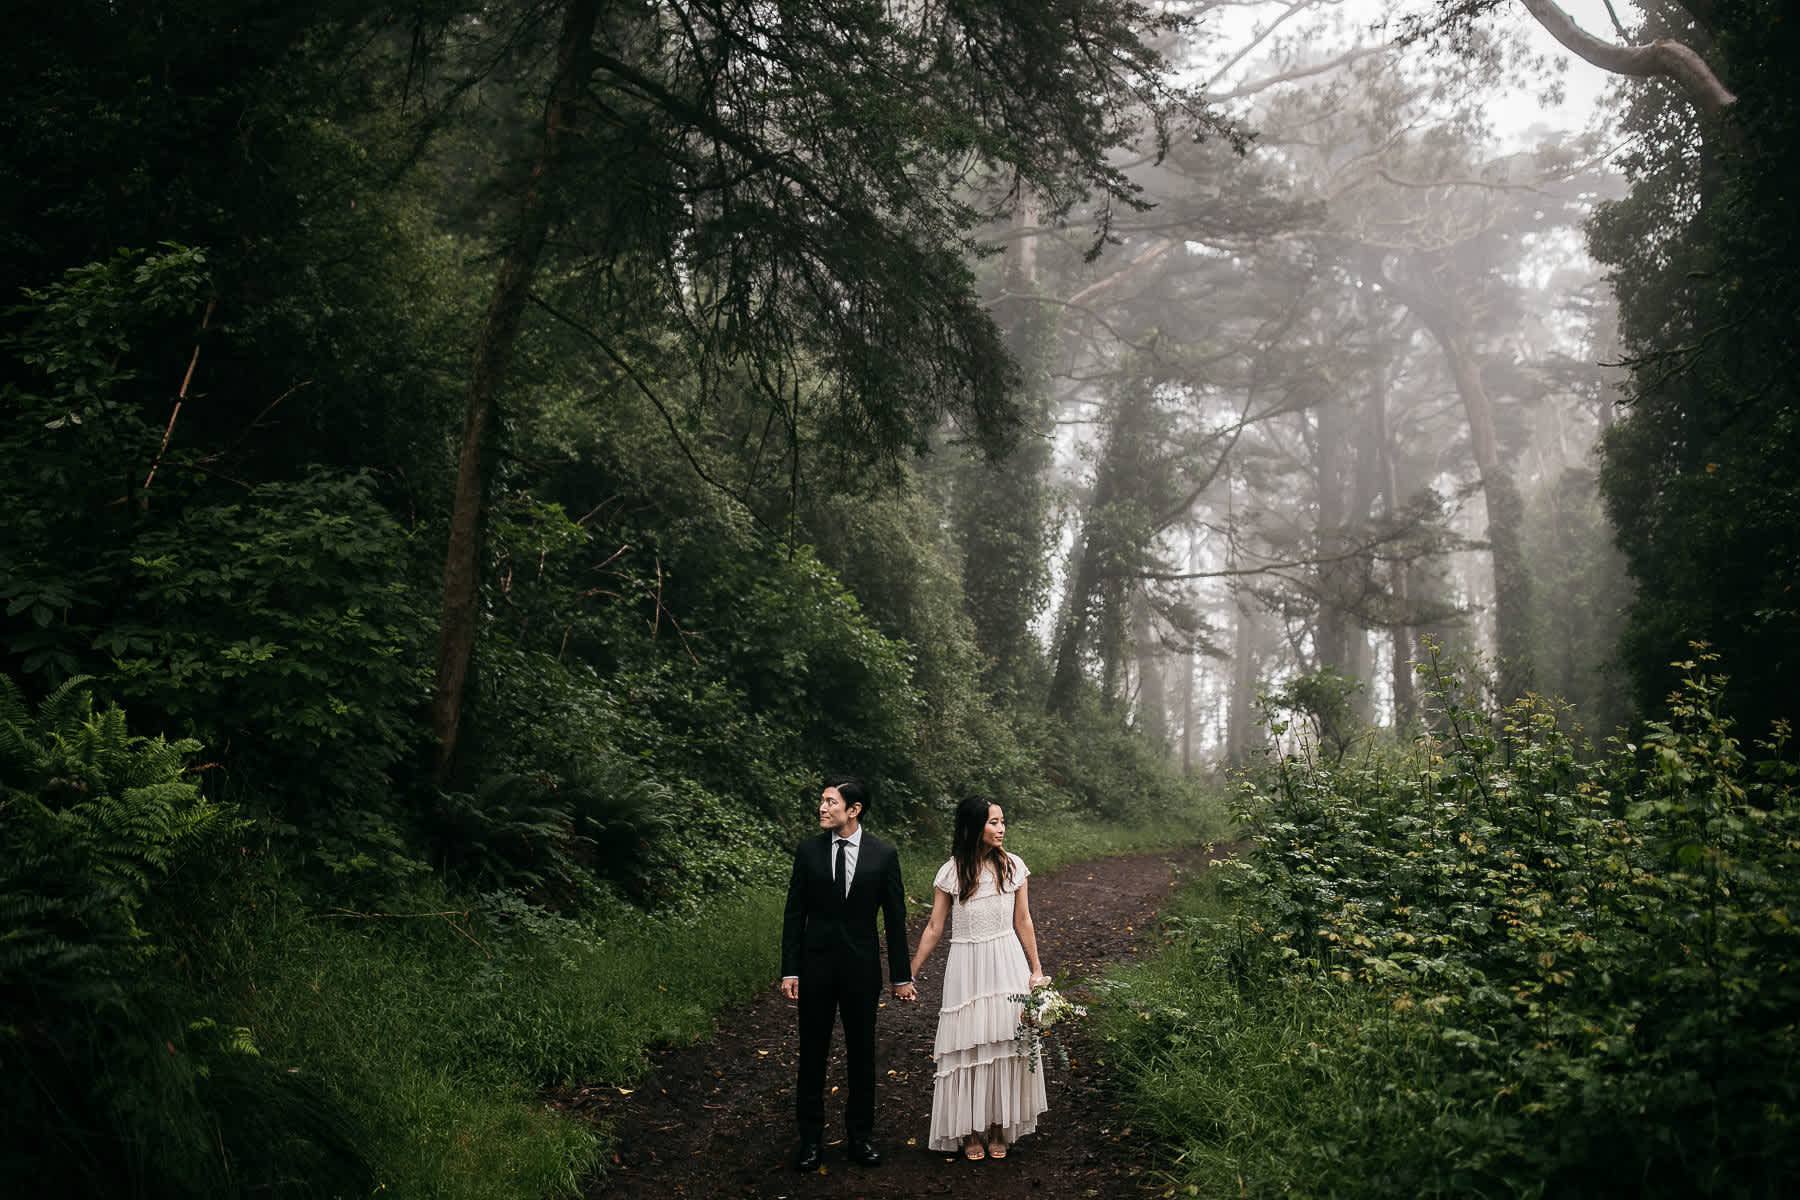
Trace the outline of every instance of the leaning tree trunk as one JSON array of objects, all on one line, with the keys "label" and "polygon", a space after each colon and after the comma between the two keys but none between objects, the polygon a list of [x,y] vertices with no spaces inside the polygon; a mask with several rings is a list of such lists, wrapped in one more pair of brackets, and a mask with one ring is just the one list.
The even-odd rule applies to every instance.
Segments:
[{"label": "leaning tree trunk", "polygon": [[1502,705],[1523,695],[1530,687],[1528,624],[1530,599],[1530,577],[1521,544],[1524,503],[1510,471],[1500,460],[1492,404],[1481,376],[1470,320],[1454,298],[1442,289],[1424,290],[1410,281],[1382,275],[1378,281],[1396,296],[1427,329],[1443,353],[1464,408],[1488,513],[1488,534],[1495,589],[1496,690]]},{"label": "leaning tree trunk", "polygon": [[482,533],[489,476],[490,444],[496,424],[496,405],[509,365],[530,290],[553,219],[555,174],[568,138],[568,121],[589,75],[586,64],[600,7],[599,0],[574,0],[565,11],[559,36],[555,78],[550,87],[543,128],[529,180],[521,198],[516,229],[504,255],[472,357],[447,548],[432,723],[436,741],[435,776],[440,785],[450,785],[455,774],[464,705],[478,622]]}]

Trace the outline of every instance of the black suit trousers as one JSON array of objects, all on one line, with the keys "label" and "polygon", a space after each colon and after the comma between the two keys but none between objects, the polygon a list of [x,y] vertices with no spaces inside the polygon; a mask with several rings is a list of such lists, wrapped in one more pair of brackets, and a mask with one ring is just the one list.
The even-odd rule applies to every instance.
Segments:
[{"label": "black suit trousers", "polygon": [[880,991],[869,989],[864,971],[813,971],[803,980],[798,1000],[799,1050],[796,1097],[797,1126],[803,1143],[822,1142],[825,1123],[824,1088],[834,1024],[842,1019],[847,1065],[847,1095],[844,1119],[845,1134],[851,1142],[870,1140],[873,1136],[875,1083],[875,1031]]}]

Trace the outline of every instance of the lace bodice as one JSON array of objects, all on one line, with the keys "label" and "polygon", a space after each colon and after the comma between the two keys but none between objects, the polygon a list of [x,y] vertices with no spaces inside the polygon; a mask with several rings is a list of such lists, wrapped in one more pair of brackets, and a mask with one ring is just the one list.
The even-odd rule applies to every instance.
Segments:
[{"label": "lace bodice", "polygon": [[992,867],[983,869],[975,892],[966,902],[959,899],[960,887],[954,858],[945,863],[934,880],[934,886],[952,897],[950,936],[951,943],[988,940],[1013,933],[1014,893],[1029,873],[1021,858],[1008,853],[1014,871],[1011,889],[1003,893],[999,889]]}]

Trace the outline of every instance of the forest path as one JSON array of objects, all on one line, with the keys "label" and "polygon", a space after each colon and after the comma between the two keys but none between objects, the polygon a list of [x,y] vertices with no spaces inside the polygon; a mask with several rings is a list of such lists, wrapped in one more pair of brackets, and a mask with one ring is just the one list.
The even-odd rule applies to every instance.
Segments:
[{"label": "forest path", "polygon": [[[931,1055],[944,960],[941,947],[926,968],[918,1004],[898,1004],[885,994],[877,1028],[877,1143],[884,1165],[866,1170],[847,1161],[841,1140],[829,1140],[823,1169],[803,1175],[790,1169],[796,1145],[792,1098],[797,1042],[795,1008],[772,986],[745,1006],[720,1014],[710,1040],[653,1053],[649,1072],[628,1094],[609,1086],[554,1090],[547,1098],[566,1112],[612,1123],[618,1139],[613,1165],[586,1186],[587,1197],[625,1198],[712,1197],[924,1197],[976,1190],[992,1200],[1026,1197],[1110,1197],[1141,1188],[1145,1154],[1106,1092],[1104,1068],[1091,1063],[1081,1022],[1064,1028],[1072,1065],[1065,1069],[1052,1057],[1047,1078],[1050,1104],[1036,1134],[1021,1141],[1005,1159],[970,1162],[925,1148],[933,1075]],[[1184,874],[1198,872],[1231,852],[1226,845],[1085,861],[1032,877],[1031,899],[1042,964],[1078,1001],[1107,965],[1130,961],[1153,945],[1156,912]],[[827,1139],[841,1139],[843,1066],[841,1030],[835,1039],[827,1083]],[[916,945],[922,917],[909,924],[909,945]],[[914,864],[913,880],[930,879],[927,864]]]}]

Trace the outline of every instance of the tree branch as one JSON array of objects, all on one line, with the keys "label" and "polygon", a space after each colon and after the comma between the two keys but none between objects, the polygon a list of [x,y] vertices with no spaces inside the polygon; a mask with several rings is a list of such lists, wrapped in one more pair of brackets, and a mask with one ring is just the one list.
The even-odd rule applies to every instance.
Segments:
[{"label": "tree branch", "polygon": [[1553,0],[1521,0],[1528,11],[1559,42],[1582,59],[1609,72],[1636,77],[1667,77],[1683,87],[1697,106],[1712,116],[1737,101],[1735,95],[1727,89],[1697,52],[1683,44],[1667,38],[1658,38],[1647,44],[1621,47],[1601,40],[1581,29]]},{"label": "tree branch", "polygon": [[600,334],[535,293],[530,293],[527,299],[554,318],[588,339],[606,356],[651,404],[662,418],[677,448],[700,479],[739,505],[752,521],[779,540],[782,534],[763,520],[746,498],[712,476],[698,460],[682,436],[672,415],[657,394],[623,356]]},{"label": "tree branch", "polygon": [[1392,45],[1383,45],[1355,47],[1333,58],[1283,72],[1247,81],[1229,90],[1221,92],[1207,92],[1204,97],[1207,103],[1216,104],[1248,97],[1285,83],[1294,82],[1328,73],[1367,57],[1392,51]]}]

